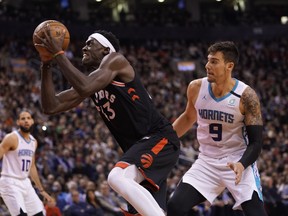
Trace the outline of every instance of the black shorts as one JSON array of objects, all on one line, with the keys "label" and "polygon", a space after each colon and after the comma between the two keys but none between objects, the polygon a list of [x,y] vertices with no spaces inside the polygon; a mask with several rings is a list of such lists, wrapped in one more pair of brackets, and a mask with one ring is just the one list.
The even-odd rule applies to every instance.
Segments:
[{"label": "black shorts", "polygon": [[[155,191],[159,190],[159,186],[163,184],[166,180],[169,174],[177,162],[179,157],[180,149],[180,143],[176,133],[173,129],[171,125],[170,125],[156,133],[145,136],[140,140],[135,143],[122,157],[119,161],[119,163],[126,162],[122,164],[135,164],[143,175],[148,183],[146,187],[150,186]],[[144,186],[145,182],[142,183]]]}]

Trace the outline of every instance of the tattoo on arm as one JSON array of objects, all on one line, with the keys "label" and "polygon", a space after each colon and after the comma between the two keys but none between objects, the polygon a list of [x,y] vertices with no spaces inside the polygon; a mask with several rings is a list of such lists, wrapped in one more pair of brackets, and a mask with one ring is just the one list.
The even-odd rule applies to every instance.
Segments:
[{"label": "tattoo on arm", "polygon": [[247,87],[245,91],[243,93],[241,99],[242,97],[242,101],[244,108],[245,120],[244,118],[245,124],[246,125],[263,125],[261,110],[260,102],[258,97],[256,93],[251,87]]}]

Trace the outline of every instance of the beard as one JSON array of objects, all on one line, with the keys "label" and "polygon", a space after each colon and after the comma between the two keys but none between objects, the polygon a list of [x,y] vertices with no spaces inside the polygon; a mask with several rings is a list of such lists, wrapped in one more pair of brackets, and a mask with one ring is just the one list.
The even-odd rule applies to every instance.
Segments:
[{"label": "beard", "polygon": [[28,128],[21,126],[20,125],[20,130],[25,133],[29,133],[33,131],[33,125]]}]

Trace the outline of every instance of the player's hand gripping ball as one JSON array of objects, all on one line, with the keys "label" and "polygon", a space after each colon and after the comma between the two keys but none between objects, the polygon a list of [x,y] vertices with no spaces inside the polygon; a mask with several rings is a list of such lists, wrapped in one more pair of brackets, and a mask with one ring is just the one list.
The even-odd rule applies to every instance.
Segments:
[{"label": "player's hand gripping ball", "polygon": [[[52,60],[54,54],[62,49],[63,51],[67,49],[70,42],[70,34],[68,30],[65,25],[60,22],[56,20],[46,20],[38,25],[35,29],[33,35],[33,43],[36,49],[39,53],[40,57],[43,62],[46,62]],[[50,45],[51,41],[48,37],[52,37],[53,47]],[[60,50],[55,51],[57,48],[57,44],[61,43],[59,48],[58,49]],[[61,46],[62,43],[62,48]]]}]

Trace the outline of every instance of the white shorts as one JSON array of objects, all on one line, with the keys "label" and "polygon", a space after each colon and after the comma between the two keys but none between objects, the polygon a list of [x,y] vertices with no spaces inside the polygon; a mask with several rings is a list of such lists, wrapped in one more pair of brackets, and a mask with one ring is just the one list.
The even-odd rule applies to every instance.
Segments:
[{"label": "white shorts", "polygon": [[259,173],[257,167],[256,162],[252,165],[246,168],[242,174],[242,178],[239,184],[235,186],[235,173],[227,166],[227,162],[237,162],[242,157],[238,155],[230,155],[226,157],[219,159],[213,159],[199,153],[199,158],[195,161],[191,168],[187,171],[183,177],[183,182],[187,183],[191,185],[196,189],[212,204],[215,198],[226,188],[230,191],[236,202],[233,207],[233,209],[242,209],[240,204],[246,201],[251,200],[253,192],[256,191],[258,194],[260,199],[263,200],[262,194],[262,190]]},{"label": "white shorts", "polygon": [[30,216],[34,215],[42,211],[44,213],[45,213],[44,208],[44,206],[42,202],[36,193],[34,188],[33,187],[29,178],[23,179],[23,180],[10,177],[2,176],[0,179],[0,192],[1,196],[9,211],[11,215],[11,216],[15,216],[20,214],[20,208],[26,213]]}]

